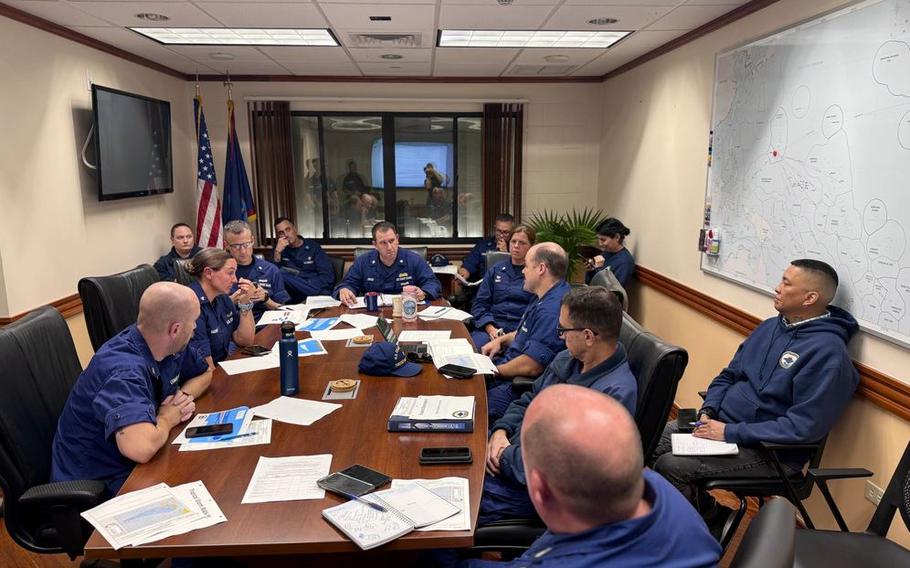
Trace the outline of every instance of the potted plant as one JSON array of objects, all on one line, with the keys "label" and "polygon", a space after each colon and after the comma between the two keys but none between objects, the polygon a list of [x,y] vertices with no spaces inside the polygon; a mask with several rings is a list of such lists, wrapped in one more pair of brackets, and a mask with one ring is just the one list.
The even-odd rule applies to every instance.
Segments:
[{"label": "potted plant", "polygon": [[580,212],[573,209],[570,213],[558,213],[546,210],[540,213],[534,213],[527,223],[534,228],[537,233],[537,242],[554,242],[560,245],[566,252],[570,261],[567,280],[573,281],[573,277],[583,269],[583,258],[578,251],[583,247],[596,245],[596,227],[608,217],[600,210],[591,209],[587,208]]}]

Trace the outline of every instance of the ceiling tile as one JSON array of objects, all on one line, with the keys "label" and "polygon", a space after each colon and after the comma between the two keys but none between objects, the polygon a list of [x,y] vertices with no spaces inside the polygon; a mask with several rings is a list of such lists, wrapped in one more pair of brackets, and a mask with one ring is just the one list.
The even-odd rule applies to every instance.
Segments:
[{"label": "ceiling tile", "polygon": [[648,26],[647,30],[692,30],[721,16],[736,8],[733,6],[726,5],[716,6],[689,6],[687,5],[677,8],[656,22]]},{"label": "ceiling tile", "polygon": [[608,7],[615,6],[635,7],[643,5],[648,6],[663,6],[670,7],[677,6],[686,0],[595,0],[566,0],[564,5],[581,5],[604,6]]},{"label": "ceiling tile", "polygon": [[284,75],[291,72],[282,65],[269,60],[256,62],[242,61],[221,61],[216,65],[208,64],[215,67],[218,73],[229,73],[232,75],[256,75],[261,74]]},{"label": "ceiling tile", "polygon": [[146,58],[185,73],[191,73],[197,70],[206,74],[214,70],[205,65],[201,65],[191,59],[176,53],[157,43],[131,31],[122,28],[108,27],[71,27],[74,31],[96,39],[129,52]]},{"label": "ceiling tile", "polygon": [[453,63],[441,63],[437,61],[433,75],[439,77],[496,77],[501,75],[506,69],[506,63],[463,64]]},{"label": "ceiling tile", "polygon": [[395,75],[424,76],[430,75],[431,67],[430,62],[410,63],[404,63],[388,62],[386,63],[359,63],[358,65],[364,74],[371,76]]},{"label": "ceiling tile", "polygon": [[[437,0],[372,0],[368,3],[371,5],[382,5],[421,4],[435,5]],[[316,3],[323,7],[328,4],[364,4],[364,0],[316,0]]]},{"label": "ceiling tile", "polygon": [[[513,0],[512,5],[502,7],[505,8],[527,6],[553,6],[560,4],[561,0]],[[480,5],[497,6],[496,0],[441,0],[442,6],[451,5]]]},{"label": "ceiling tile", "polygon": [[[537,49],[524,49],[513,64],[566,65],[581,65],[589,62],[605,53],[605,49],[558,49],[541,48]],[[561,56],[568,59],[554,61],[548,61],[545,57]]]},{"label": "ceiling tile", "polygon": [[308,76],[322,76],[326,75],[337,76],[363,76],[359,68],[349,61],[342,63],[321,63],[306,61],[298,62],[282,62],[282,66],[286,68],[295,75]]},{"label": "ceiling tile", "polygon": [[491,5],[442,5],[438,26],[442,29],[487,29],[536,30],[541,26],[552,10],[551,6],[522,5],[518,6],[498,6],[493,1]]},{"label": "ceiling tile", "polygon": [[[77,3],[79,8],[93,15],[121,26],[146,27],[216,27],[220,24],[198,8],[186,2],[179,3],[171,2],[104,2],[93,1]],[[136,13],[154,13],[166,15],[171,19],[165,22],[154,22],[136,18]]]},{"label": "ceiling tile", "polygon": [[[267,62],[271,61],[266,55],[254,47],[238,46],[201,46],[169,45],[168,49],[197,61],[221,68],[236,62],[250,63],[257,62]],[[234,56],[233,60],[226,61],[222,60],[214,60],[209,57],[213,53],[225,53]]]},{"label": "ceiling tile", "polygon": [[281,63],[306,61],[320,64],[331,63],[350,62],[350,59],[343,48],[337,47],[311,47],[289,46],[263,46],[258,48],[262,52],[273,60]]},{"label": "ceiling tile", "polygon": [[734,7],[748,3],[751,0],[688,0],[684,3],[689,6],[706,5],[725,5],[729,6]]},{"label": "ceiling tile", "polygon": [[109,22],[95,17],[67,4],[59,2],[35,1],[3,0],[4,3],[49,21],[66,26],[110,26]]},{"label": "ceiling tile", "polygon": [[652,31],[646,30],[637,32],[625,39],[615,47],[608,50],[605,54],[573,72],[573,75],[601,75],[648,52],[661,46],[686,32],[680,31]]},{"label": "ceiling tile", "polygon": [[[414,63],[431,62],[433,49],[401,49],[381,48],[379,49],[349,49],[348,51],[355,62],[371,62],[389,64],[393,65],[397,62],[410,63]],[[386,60],[380,56],[386,54],[392,54],[399,55],[403,58],[394,60]]]},{"label": "ceiling tile", "polygon": [[263,27],[286,28],[327,28],[327,22],[315,5],[308,3],[257,3],[254,7],[244,2],[220,2],[214,3],[199,4],[200,8],[226,26],[233,27]]},{"label": "ceiling tile", "polygon": [[522,50],[518,49],[480,48],[436,48],[436,63],[477,65],[484,64],[500,64],[504,65],[512,60]]},{"label": "ceiling tile", "polygon": [[[337,30],[378,31],[424,31],[434,29],[435,13],[435,7],[428,5],[418,5],[384,4],[380,6],[368,4],[320,4],[332,27]],[[383,21],[375,22],[370,20],[369,16],[390,16],[392,21]]]},{"label": "ceiling tile", "polygon": [[[653,22],[670,11],[673,6],[601,6],[563,5],[547,22],[545,29],[612,30],[623,30],[632,31],[640,29]],[[588,20],[598,17],[606,17],[618,19],[618,23],[607,25],[597,25],[587,24]]]}]

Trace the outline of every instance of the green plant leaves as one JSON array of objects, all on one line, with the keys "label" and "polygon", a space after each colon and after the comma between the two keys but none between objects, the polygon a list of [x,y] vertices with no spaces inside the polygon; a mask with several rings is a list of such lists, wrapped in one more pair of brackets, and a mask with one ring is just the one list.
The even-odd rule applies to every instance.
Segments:
[{"label": "green plant leaves", "polygon": [[596,245],[596,227],[608,217],[601,210],[587,208],[582,211],[573,210],[569,213],[559,213],[547,210],[532,215],[527,223],[537,231],[537,242],[554,242],[558,244],[567,252],[570,262],[568,279],[570,279],[582,265],[581,257],[578,252],[579,245]]}]

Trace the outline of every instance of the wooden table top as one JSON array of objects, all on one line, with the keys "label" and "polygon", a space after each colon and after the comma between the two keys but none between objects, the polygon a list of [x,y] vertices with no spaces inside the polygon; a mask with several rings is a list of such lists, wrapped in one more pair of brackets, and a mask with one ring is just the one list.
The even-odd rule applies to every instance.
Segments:
[{"label": "wooden table top", "polygon": [[[417,377],[406,378],[359,375],[357,365],[365,347],[345,347],[345,341],[324,341],[327,355],[300,358],[300,398],[320,401],[328,381],[344,377],[362,380],[356,400],[333,400],[343,406],[308,427],[273,421],[271,444],[193,452],[178,452],[178,446],[169,443],[148,463],[137,466],[121,490],[121,494],[163,482],[173,486],[201,479],[227,518],[227,522],[139,547],[126,547],[116,552],[96,530],[84,548],[88,558],[129,558],[295,554],[359,551],[357,546],[320,516],[322,510],[345,500],[327,491],[325,499],[251,504],[240,504],[260,456],[276,457],[324,454],[332,454],[331,472],[359,463],[400,479],[456,477],[469,478],[472,528],[476,523],[483,483],[487,431],[486,392],[482,376],[466,380],[445,379],[428,363]],[[476,400],[474,433],[387,433],[387,420],[398,397],[422,395],[474,395]],[[197,412],[210,412],[245,405],[253,408],[279,396],[279,369],[229,376],[219,366],[208,391],[197,402]],[[467,547],[473,545],[473,531],[413,532],[382,547],[383,551],[446,547]],[[420,448],[435,446],[470,446],[474,456],[472,464],[422,466],[417,462]],[[451,338],[470,338],[463,323],[451,321],[418,321],[406,324],[396,317],[392,329],[451,330]],[[278,326],[269,326],[257,335],[257,343],[270,348],[279,336]],[[347,308],[326,309],[319,318],[344,312]],[[382,339],[376,327],[366,330],[378,341]],[[305,332],[298,332],[298,339],[310,336]],[[183,429],[175,427],[171,439]],[[389,308],[383,315],[391,318]]]}]

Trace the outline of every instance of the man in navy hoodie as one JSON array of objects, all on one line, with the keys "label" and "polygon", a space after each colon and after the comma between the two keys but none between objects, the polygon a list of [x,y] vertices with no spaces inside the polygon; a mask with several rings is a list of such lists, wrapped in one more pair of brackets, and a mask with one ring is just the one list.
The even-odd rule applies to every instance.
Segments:
[{"label": "man in navy hoodie", "polygon": [[618,341],[622,320],[622,309],[615,295],[601,287],[586,287],[572,290],[562,298],[556,332],[565,342],[567,349],[559,353],[535,382],[531,390],[509,405],[504,415],[492,425],[486,460],[487,474],[480,506],[479,523],[488,523],[500,519],[534,516],[534,507],[528,494],[528,489],[521,449],[521,434],[522,424],[529,406],[541,393],[555,385],[566,384],[581,386],[607,394],[619,402],[631,416],[635,414],[637,399],[637,382],[630,369],[624,348]]},{"label": "man in navy hoodie", "polygon": [[[669,423],[655,452],[654,469],[663,475],[696,505],[710,525],[725,521],[730,510],[719,506],[709,494],[695,490],[698,481],[719,477],[777,477],[774,467],[759,446],[761,442],[784,443],[814,443],[826,436],[852,397],[860,379],[847,350],[847,344],[858,328],[856,320],[847,312],[829,304],[835,295],[838,279],[833,268],[822,261],[803,259],[791,262],[775,291],[774,306],[780,315],[762,322],[739,347],[731,362],[711,383],[699,414],[700,425],[694,430],[694,436],[739,444],[739,454],[735,456],[673,456],[670,435],[678,430],[675,422]],[[809,459],[805,452],[794,451],[781,458],[786,468],[798,472]]]}]

